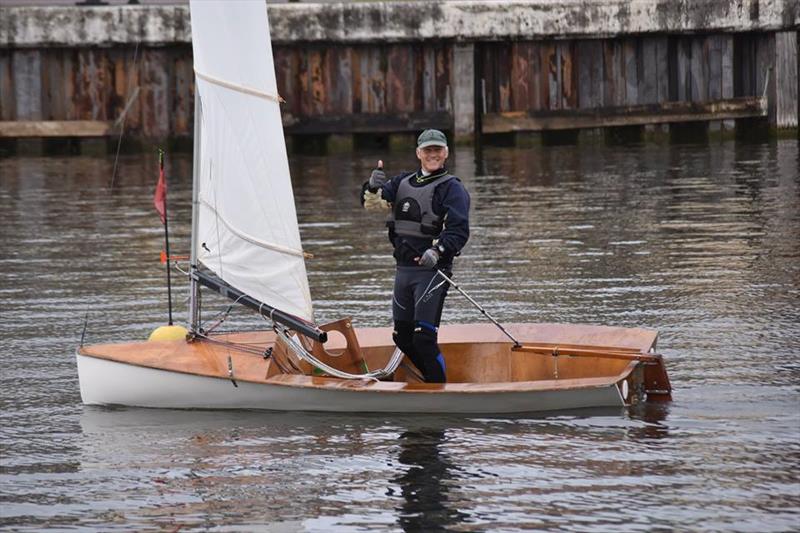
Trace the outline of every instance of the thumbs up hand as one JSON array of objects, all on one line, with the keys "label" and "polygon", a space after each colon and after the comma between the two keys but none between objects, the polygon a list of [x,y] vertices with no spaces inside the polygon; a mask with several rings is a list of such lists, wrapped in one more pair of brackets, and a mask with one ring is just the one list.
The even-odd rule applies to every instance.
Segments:
[{"label": "thumbs up hand", "polygon": [[383,160],[378,160],[377,168],[372,171],[369,181],[369,189],[373,192],[382,187],[382,186],[387,180],[385,173],[383,169]]}]

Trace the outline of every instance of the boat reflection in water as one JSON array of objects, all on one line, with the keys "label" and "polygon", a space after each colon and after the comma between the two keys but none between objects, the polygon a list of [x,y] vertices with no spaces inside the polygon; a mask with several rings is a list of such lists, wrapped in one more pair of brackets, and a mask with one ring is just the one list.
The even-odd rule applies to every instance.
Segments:
[{"label": "boat reflection in water", "polygon": [[404,531],[429,531],[445,529],[463,522],[469,516],[458,510],[449,500],[448,493],[456,476],[457,467],[451,463],[442,447],[446,440],[446,429],[422,428],[402,432],[399,441],[401,450],[397,459],[406,470],[393,480],[400,486],[403,501],[399,509],[399,522]]},{"label": "boat reflection in water", "polygon": [[[625,416],[626,409],[591,409],[546,416],[491,417],[335,415],[258,411],[193,411],[86,407],[82,408],[79,471],[84,473],[82,501],[89,502],[94,514],[113,513],[120,524],[176,527],[264,526],[311,530],[362,527],[427,531],[487,525],[499,499],[509,505],[508,525],[522,522],[533,527],[556,527],[559,523],[545,494],[555,488],[565,499],[582,497],[580,487],[573,487],[575,471],[589,477],[606,476],[611,484],[621,483],[634,473],[649,480],[666,469],[630,456],[643,440],[669,438],[661,410],[648,420]],[[137,497],[120,504],[118,493],[126,487],[134,487]]]}]

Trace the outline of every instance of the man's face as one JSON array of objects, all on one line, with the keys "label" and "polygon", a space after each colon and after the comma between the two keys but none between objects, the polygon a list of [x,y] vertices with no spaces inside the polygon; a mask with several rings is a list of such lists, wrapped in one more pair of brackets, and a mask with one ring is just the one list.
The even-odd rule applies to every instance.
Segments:
[{"label": "man's face", "polygon": [[441,168],[444,164],[448,156],[448,150],[446,147],[436,146],[429,146],[422,148],[417,148],[416,153],[419,160],[420,160],[422,169],[427,172],[433,172]]}]

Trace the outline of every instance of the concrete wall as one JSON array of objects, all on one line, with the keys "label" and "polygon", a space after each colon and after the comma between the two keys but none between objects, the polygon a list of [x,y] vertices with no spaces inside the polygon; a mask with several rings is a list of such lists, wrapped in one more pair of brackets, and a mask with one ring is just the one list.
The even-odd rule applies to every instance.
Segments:
[{"label": "concrete wall", "polygon": [[[796,0],[627,0],[487,1],[365,2],[330,4],[272,4],[268,6],[273,41],[277,43],[320,42],[354,43],[363,42],[415,42],[423,40],[490,41],[592,37],[596,38],[647,33],[746,32],[796,29],[800,23],[800,3]],[[146,45],[189,43],[191,38],[188,6],[126,6],[107,7],[0,7],[0,46],[27,47],[60,46],[107,46],[139,42]]]}]

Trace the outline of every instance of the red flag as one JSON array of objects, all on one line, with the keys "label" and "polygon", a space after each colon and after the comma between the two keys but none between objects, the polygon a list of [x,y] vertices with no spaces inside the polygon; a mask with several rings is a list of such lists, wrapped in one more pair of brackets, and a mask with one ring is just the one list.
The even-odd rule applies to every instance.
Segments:
[{"label": "red flag", "polygon": [[163,161],[160,168],[160,173],[153,200],[155,208],[159,214],[163,225],[166,224],[166,199],[167,187],[164,172]]}]

